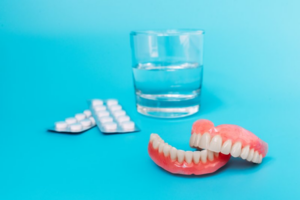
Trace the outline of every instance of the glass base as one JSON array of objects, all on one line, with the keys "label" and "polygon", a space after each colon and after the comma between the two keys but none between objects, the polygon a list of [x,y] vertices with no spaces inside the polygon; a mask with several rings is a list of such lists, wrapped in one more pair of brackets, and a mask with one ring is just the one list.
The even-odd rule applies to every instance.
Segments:
[{"label": "glass base", "polygon": [[142,106],[138,104],[137,105],[137,111],[142,114],[147,116],[159,118],[179,118],[189,116],[198,112],[199,110],[199,105],[194,106],[190,107],[176,108],[166,108],[148,107]]}]

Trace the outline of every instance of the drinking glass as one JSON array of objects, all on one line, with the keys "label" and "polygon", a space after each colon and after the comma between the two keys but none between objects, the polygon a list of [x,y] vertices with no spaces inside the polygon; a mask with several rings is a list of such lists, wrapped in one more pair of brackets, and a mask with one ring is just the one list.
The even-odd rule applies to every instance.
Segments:
[{"label": "drinking glass", "polygon": [[199,111],[200,105],[200,98],[202,82],[203,68],[203,36],[204,32],[201,30],[186,29],[182,30],[135,31],[130,32],[130,37],[132,53],[132,59],[133,75],[136,98],[137,112],[148,116],[164,118],[177,118],[191,115]]}]

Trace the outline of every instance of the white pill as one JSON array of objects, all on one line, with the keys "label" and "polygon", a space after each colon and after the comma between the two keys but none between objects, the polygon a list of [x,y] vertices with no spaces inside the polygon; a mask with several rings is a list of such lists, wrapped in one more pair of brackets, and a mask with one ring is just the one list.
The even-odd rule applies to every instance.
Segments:
[{"label": "white pill", "polygon": [[93,106],[103,105],[103,101],[99,99],[96,99],[92,100],[92,106],[95,107]]},{"label": "white pill", "polygon": [[65,121],[68,125],[76,123],[78,121],[74,118],[68,118],[66,119],[65,120]]},{"label": "white pill", "polygon": [[63,130],[67,128],[68,124],[66,122],[62,121],[58,122],[55,123],[55,128],[58,130]]},{"label": "white pill", "polygon": [[99,106],[95,106],[94,109],[96,112],[101,111],[105,111],[106,109],[106,107],[102,105],[97,105]]},{"label": "white pill", "polygon": [[70,126],[70,130],[76,132],[83,130],[82,129],[82,125],[78,123],[74,123],[76,124],[71,124]]},{"label": "white pill", "polygon": [[106,130],[113,131],[117,129],[117,124],[113,122],[108,123],[104,124],[105,131]]},{"label": "white pill", "polygon": [[121,123],[125,122],[130,121],[130,120],[129,116],[125,115],[125,116],[118,117],[117,119],[118,123]]},{"label": "white pill", "polygon": [[126,114],[126,112],[122,110],[118,111],[113,112],[113,115],[117,118],[121,116],[127,115]]},{"label": "white pill", "polygon": [[77,120],[78,121],[80,121],[86,118],[85,114],[79,113],[80,114],[76,114],[75,117]]},{"label": "white pill", "polygon": [[99,118],[99,121],[103,124],[104,123],[113,122],[113,118],[109,117],[103,117]]},{"label": "white pill", "polygon": [[97,114],[98,118],[105,117],[109,116],[109,112],[105,111],[99,111],[101,112],[97,112]]},{"label": "white pill", "polygon": [[127,121],[129,122],[125,122],[121,124],[121,127],[126,130],[131,130],[135,128],[135,123],[131,121]]},{"label": "white pill", "polygon": [[114,105],[110,107],[110,109],[112,112],[117,111],[122,109],[123,108],[119,105]]},{"label": "white pill", "polygon": [[90,110],[85,110],[84,113],[87,118],[91,116],[92,114]]},{"label": "white pill", "polygon": [[92,123],[89,119],[85,119],[81,121],[80,120],[80,124],[84,127],[89,127],[93,124]]},{"label": "white pill", "polygon": [[115,105],[119,104],[117,103],[119,102],[115,99],[110,99],[106,101],[107,106],[110,106],[108,107]]},{"label": "white pill", "polygon": [[89,120],[90,120],[92,125],[95,125],[96,123],[94,118],[92,117],[90,117]]}]

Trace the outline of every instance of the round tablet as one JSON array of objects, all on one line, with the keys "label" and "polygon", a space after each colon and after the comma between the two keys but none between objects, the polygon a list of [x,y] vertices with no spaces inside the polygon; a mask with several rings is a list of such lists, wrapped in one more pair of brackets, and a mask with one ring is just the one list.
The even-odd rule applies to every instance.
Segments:
[{"label": "round tablet", "polygon": [[135,128],[135,123],[131,121],[127,121],[129,122],[125,122],[121,124],[121,127],[125,130],[131,130]]},{"label": "round tablet", "polygon": [[95,125],[96,123],[94,118],[92,117],[90,117],[89,120],[90,120],[92,125]]},{"label": "round tablet", "polygon": [[123,108],[119,105],[114,105],[110,107],[110,110],[113,111],[111,112],[120,110]]},{"label": "round tablet", "polygon": [[92,114],[90,110],[85,110],[84,113],[87,118],[91,116]]},{"label": "round tablet", "polygon": [[98,118],[105,117],[109,116],[109,112],[105,111],[101,111],[97,112],[97,114]]},{"label": "round tablet", "polygon": [[86,118],[85,114],[79,113],[80,114],[76,114],[75,117],[77,120],[78,121],[80,121]]},{"label": "round tablet", "polygon": [[107,123],[103,125],[105,129],[106,130],[111,131],[115,131],[117,128],[117,124],[113,122],[109,122],[111,123]]},{"label": "round tablet", "polygon": [[65,119],[65,121],[68,125],[76,123],[78,121],[76,119],[72,117],[73,118],[69,118]]},{"label": "round tablet", "polygon": [[74,123],[76,124],[71,124],[70,126],[70,130],[74,132],[77,132],[82,130],[82,125],[78,123]]},{"label": "round tablet", "polygon": [[84,127],[89,127],[93,124],[92,123],[89,119],[85,119],[81,121],[80,124]]},{"label": "round tablet", "polygon": [[127,115],[126,114],[126,112],[122,110],[117,111],[113,112],[113,115],[117,118],[121,116]]},{"label": "round tablet", "polygon": [[111,106],[119,104],[117,103],[119,102],[115,99],[110,99],[106,101],[107,106]]},{"label": "round tablet", "polygon": [[93,106],[103,105],[103,101],[99,99],[96,99],[92,100],[92,106],[95,107]]},{"label": "round tablet", "polygon": [[130,120],[129,116],[125,115],[125,116],[118,117],[117,119],[118,123],[121,123],[125,122],[130,121]]},{"label": "round tablet", "polygon": [[105,111],[106,109],[106,107],[102,105],[97,105],[99,106],[95,106],[94,109],[96,112],[101,111]]},{"label": "round tablet", "polygon": [[104,123],[112,122],[113,120],[113,118],[109,117],[102,117],[100,119],[99,117],[99,121],[103,124]]},{"label": "round tablet", "polygon": [[66,122],[62,121],[58,122],[55,123],[55,128],[58,130],[63,130],[67,128],[68,124]]}]

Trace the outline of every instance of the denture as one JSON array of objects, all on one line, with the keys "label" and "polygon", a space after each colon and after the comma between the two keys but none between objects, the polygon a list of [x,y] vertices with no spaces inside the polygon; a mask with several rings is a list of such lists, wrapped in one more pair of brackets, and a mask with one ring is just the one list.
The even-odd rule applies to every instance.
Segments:
[{"label": "denture", "polygon": [[159,166],[168,171],[172,173],[177,174],[192,175],[190,174],[199,175],[212,173],[214,172],[226,164],[230,158],[230,155],[225,155],[221,153],[217,153],[207,150],[197,151],[191,152],[193,151],[188,151],[178,150],[170,145],[166,143],[161,139],[159,135],[155,134],[151,134],[148,149],[149,154],[153,161]]},{"label": "denture", "polygon": [[236,157],[240,157],[248,161],[259,164],[266,155],[268,150],[268,144],[249,131],[237,125],[220,125],[215,127],[213,123],[208,120],[202,119],[194,122],[192,129],[192,134],[190,140],[190,146],[202,151],[188,151],[178,150],[165,142],[156,134],[151,134],[148,149],[149,155],[155,163],[167,171],[175,174],[196,175],[201,175],[215,172],[216,171],[228,162],[231,156]]},{"label": "denture", "polygon": [[226,155],[230,155],[234,157],[240,157],[248,161],[259,164],[266,155],[268,150],[268,144],[263,141],[255,135],[249,131],[239,126],[235,125],[220,125],[215,127],[211,121],[202,119],[197,121],[193,124],[192,133],[190,140],[190,146],[195,148],[206,149],[216,153],[221,153]]}]

